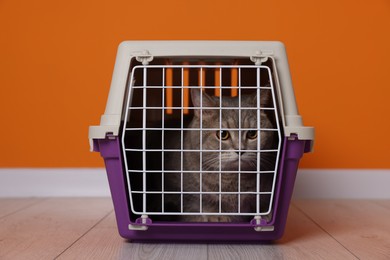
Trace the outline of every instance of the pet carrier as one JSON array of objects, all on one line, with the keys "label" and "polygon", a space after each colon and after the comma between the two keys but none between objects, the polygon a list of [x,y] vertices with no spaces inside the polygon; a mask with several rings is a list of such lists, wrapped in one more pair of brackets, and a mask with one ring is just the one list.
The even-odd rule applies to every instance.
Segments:
[{"label": "pet carrier", "polygon": [[297,110],[284,45],[279,42],[201,41],[125,41],[119,47],[110,90],[105,112],[99,126],[91,126],[89,130],[91,149],[100,152],[105,162],[119,232],[122,237],[138,241],[262,241],[279,239],[283,234],[299,161],[303,153],[311,150],[314,137],[314,128],[303,126]]}]

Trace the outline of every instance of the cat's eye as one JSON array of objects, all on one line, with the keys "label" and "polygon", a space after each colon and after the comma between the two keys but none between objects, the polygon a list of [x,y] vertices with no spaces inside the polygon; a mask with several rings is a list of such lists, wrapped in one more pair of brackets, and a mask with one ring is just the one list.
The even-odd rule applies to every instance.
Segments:
[{"label": "cat's eye", "polygon": [[230,135],[228,131],[221,130],[223,131],[216,131],[217,138],[222,140],[226,140],[229,139]]},{"label": "cat's eye", "polygon": [[258,131],[250,130],[252,131],[248,131],[247,134],[247,138],[252,139],[256,139],[258,135]]}]

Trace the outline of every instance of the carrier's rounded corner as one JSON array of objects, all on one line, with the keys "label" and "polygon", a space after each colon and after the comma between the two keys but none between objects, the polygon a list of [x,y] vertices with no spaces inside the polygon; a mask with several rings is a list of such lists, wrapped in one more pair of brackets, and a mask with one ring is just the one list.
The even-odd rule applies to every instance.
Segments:
[{"label": "carrier's rounded corner", "polygon": [[284,50],[286,49],[284,42],[280,41],[274,41],[275,45],[276,48]]},{"label": "carrier's rounded corner", "polygon": [[284,237],[285,232],[285,228],[281,229],[282,228],[278,228],[274,230],[272,241],[277,241],[281,239],[282,239],[283,235]]},{"label": "carrier's rounded corner", "polygon": [[125,41],[121,41],[118,45],[118,50],[123,50],[128,49],[131,44],[131,42],[126,40]]}]

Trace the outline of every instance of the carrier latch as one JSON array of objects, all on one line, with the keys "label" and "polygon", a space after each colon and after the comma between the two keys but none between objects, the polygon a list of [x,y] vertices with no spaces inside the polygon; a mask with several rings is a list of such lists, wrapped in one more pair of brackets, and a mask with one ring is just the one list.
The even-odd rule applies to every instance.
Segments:
[{"label": "carrier latch", "polygon": [[255,65],[260,65],[268,60],[268,57],[273,55],[273,51],[269,51],[265,50],[261,51],[260,50],[256,51],[255,55],[251,56],[250,59],[251,61],[255,63]]},{"label": "carrier latch", "polygon": [[148,65],[153,59],[154,57],[152,56],[148,50],[142,50],[144,51],[134,52],[133,54],[138,62],[140,62],[144,65]]},{"label": "carrier latch", "polygon": [[251,223],[255,225],[254,230],[258,232],[263,231],[274,231],[274,226],[268,225],[266,225],[267,223],[266,219],[265,219],[260,216],[255,216]]},{"label": "carrier latch", "polygon": [[151,219],[147,216],[149,215],[142,215],[141,218],[137,218],[134,224],[129,224],[128,227],[129,230],[133,230],[144,231],[148,230],[148,226],[147,225],[152,223]]}]

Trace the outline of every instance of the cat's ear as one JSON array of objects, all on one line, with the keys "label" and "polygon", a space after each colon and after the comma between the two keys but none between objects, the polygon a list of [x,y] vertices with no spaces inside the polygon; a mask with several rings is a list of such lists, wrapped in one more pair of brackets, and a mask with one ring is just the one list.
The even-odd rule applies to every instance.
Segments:
[{"label": "cat's ear", "polygon": [[[273,105],[271,89],[261,89],[260,92],[260,106],[263,107],[272,107]],[[256,91],[252,97],[252,102],[251,102],[254,107],[258,106],[257,105],[257,93]]]},{"label": "cat's ear", "polygon": [[[214,99],[206,93],[204,92],[199,88],[192,88],[191,91],[191,99],[194,107],[199,107],[197,108],[206,107],[214,107],[217,105]],[[199,113],[200,109],[195,109],[195,115],[199,115]]]},{"label": "cat's ear", "polygon": [[[199,117],[200,113],[202,107],[213,107],[217,106],[216,101],[210,96],[199,88],[192,88],[191,91],[191,98],[193,105],[196,109],[194,111],[195,116]],[[203,114],[204,116],[212,112],[211,110],[203,110]]]}]

